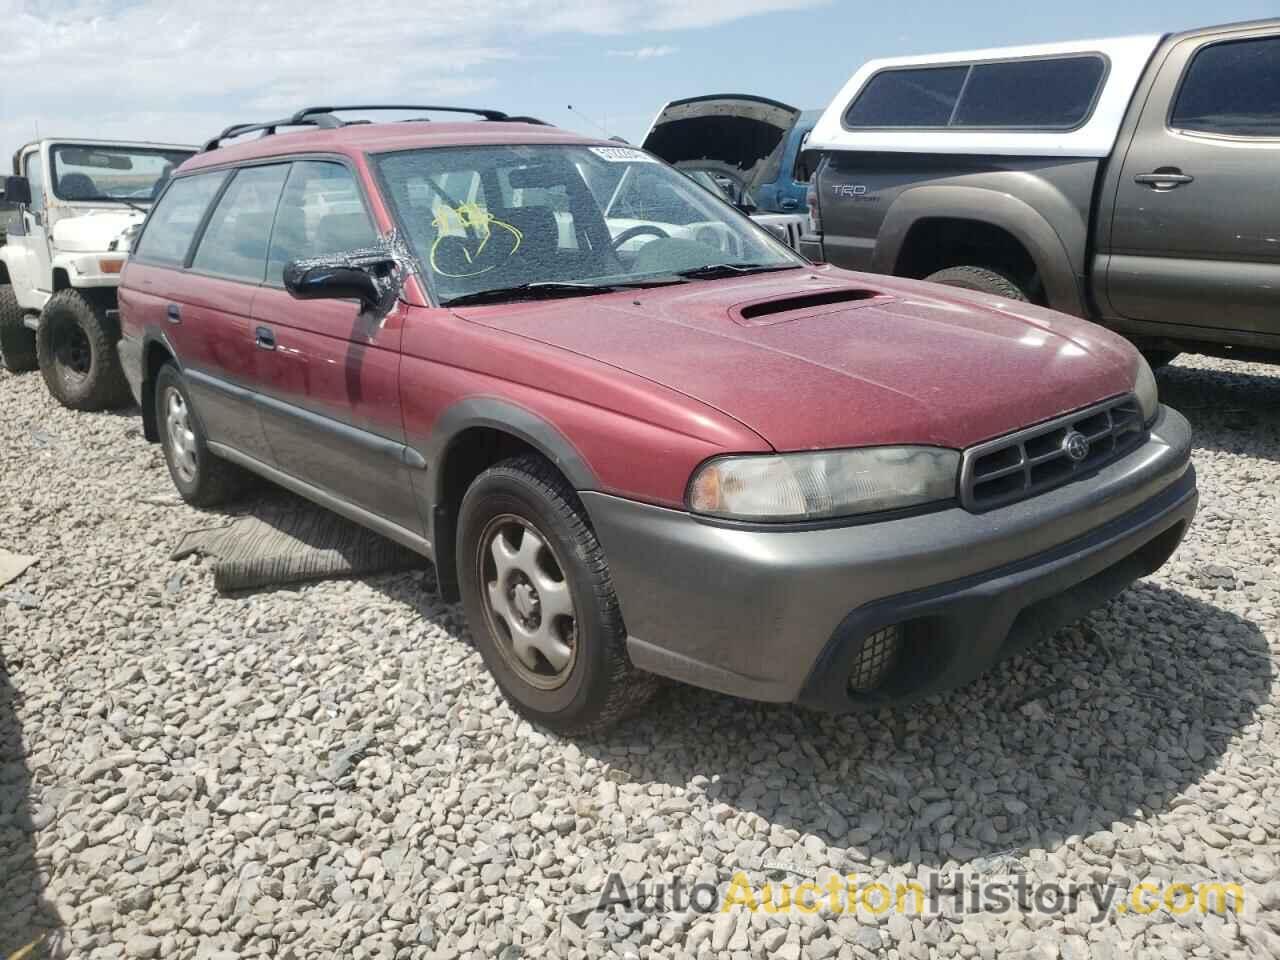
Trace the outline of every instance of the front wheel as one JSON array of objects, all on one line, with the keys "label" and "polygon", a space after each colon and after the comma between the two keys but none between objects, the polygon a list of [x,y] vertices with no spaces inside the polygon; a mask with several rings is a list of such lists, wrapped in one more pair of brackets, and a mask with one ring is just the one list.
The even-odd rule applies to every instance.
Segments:
[{"label": "front wheel", "polygon": [[12,373],[21,373],[35,369],[37,365],[35,334],[24,324],[24,314],[10,285],[4,283],[0,288],[0,366]]},{"label": "front wheel", "polygon": [[36,342],[39,365],[49,391],[60,403],[71,409],[93,411],[128,405],[132,399],[117,353],[118,332],[107,319],[105,306],[98,298],[90,299],[78,289],[64,289],[54,294],[42,310]]},{"label": "front wheel", "polygon": [[603,552],[577,495],[548,461],[530,454],[503,461],[481,474],[467,491],[460,509],[457,551],[459,581],[467,617],[476,645],[505,697],[524,717],[562,734],[579,734],[605,729],[644,704],[656,689],[657,679],[634,668],[626,652],[626,633]]}]

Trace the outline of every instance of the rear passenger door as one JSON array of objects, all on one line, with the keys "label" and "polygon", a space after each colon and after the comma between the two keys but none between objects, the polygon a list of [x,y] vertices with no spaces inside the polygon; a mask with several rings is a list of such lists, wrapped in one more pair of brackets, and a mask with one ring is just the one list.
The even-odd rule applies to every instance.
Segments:
[{"label": "rear passenger door", "polygon": [[184,301],[167,305],[170,334],[178,348],[195,408],[212,442],[224,444],[260,462],[270,465],[273,461],[253,397],[257,386],[257,366],[251,320],[253,303],[266,274],[266,253],[275,211],[289,166],[278,163],[238,169],[226,184],[206,222],[183,282]]},{"label": "rear passenger door", "polygon": [[1120,316],[1144,321],[1280,335],[1280,33],[1273,27],[1187,38],[1171,48],[1156,78],[1124,161],[1117,189],[1107,279],[1109,299]]},{"label": "rear passenger door", "polygon": [[373,246],[379,240],[362,191],[352,170],[336,160],[298,160],[293,163],[276,218],[270,250],[267,281],[254,306],[263,423],[279,469],[328,493],[420,535],[424,532],[405,461],[404,432],[398,386],[402,307],[398,302],[385,317],[363,310],[357,301],[295,300],[282,287],[283,268],[292,260],[343,253]]}]

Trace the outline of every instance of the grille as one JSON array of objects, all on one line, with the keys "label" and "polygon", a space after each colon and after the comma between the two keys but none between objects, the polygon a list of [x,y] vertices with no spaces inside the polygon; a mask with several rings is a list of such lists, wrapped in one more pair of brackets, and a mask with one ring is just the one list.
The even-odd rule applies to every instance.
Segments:
[{"label": "grille", "polygon": [[[1095,470],[1127,453],[1142,441],[1145,431],[1140,407],[1134,395],[1125,395],[968,449],[964,452],[960,488],[962,506],[973,511],[986,510],[1033,496]],[[1074,459],[1067,453],[1068,437],[1079,433],[1089,444],[1082,459]]]},{"label": "grille", "polygon": [[897,624],[885,627],[866,637],[852,666],[848,681],[849,691],[856,693],[865,693],[875,690],[883,681],[893,666],[900,646],[900,630]]}]

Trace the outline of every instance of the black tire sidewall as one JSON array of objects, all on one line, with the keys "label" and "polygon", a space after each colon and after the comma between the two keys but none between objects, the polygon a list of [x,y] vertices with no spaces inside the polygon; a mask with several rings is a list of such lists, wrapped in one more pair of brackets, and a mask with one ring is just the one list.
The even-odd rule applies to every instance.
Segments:
[{"label": "black tire sidewall", "polygon": [[929,282],[1000,297],[1021,302],[1032,302],[1026,292],[1014,281],[1000,272],[985,267],[965,266],[948,268],[936,272],[925,278]]},{"label": "black tire sidewall", "polygon": [[[77,291],[65,291],[54,295],[46,305],[42,314],[36,339],[39,365],[50,393],[64,405],[72,409],[96,410],[111,406],[121,401],[119,362],[106,322],[105,309],[84,297]],[[89,343],[90,363],[88,373],[78,382],[66,379],[57,360],[54,339],[55,330],[64,324],[76,324]]]},{"label": "black tire sidewall", "polygon": [[[598,599],[599,582],[589,566],[588,555],[594,545],[579,542],[563,516],[536,486],[509,472],[502,471],[482,475],[464,497],[459,516],[458,553],[459,582],[468,623],[480,654],[505,695],[519,704],[527,714],[553,727],[577,727],[579,719],[594,717],[608,698],[610,677],[608,647],[614,640]],[[485,609],[485,591],[477,558],[481,537],[492,518],[511,513],[531,523],[552,546],[572,591],[577,617],[577,654],[571,673],[562,686],[547,692],[528,684],[509,665],[489,627]]]},{"label": "black tire sidewall", "polygon": [[0,284],[0,366],[13,373],[25,372],[36,368],[37,364],[35,333],[27,328],[24,322],[24,314],[9,284]]},{"label": "black tire sidewall", "polygon": [[[156,422],[164,457],[172,480],[180,495],[189,502],[198,503],[204,499],[209,485],[209,477],[213,455],[207,448],[204,428],[181,374],[172,363],[166,363],[157,374],[154,393]],[[191,482],[184,480],[174,465],[174,456],[166,423],[165,409],[166,397],[170,388],[177,389],[186,405],[189,424],[195,436],[196,475]]]}]

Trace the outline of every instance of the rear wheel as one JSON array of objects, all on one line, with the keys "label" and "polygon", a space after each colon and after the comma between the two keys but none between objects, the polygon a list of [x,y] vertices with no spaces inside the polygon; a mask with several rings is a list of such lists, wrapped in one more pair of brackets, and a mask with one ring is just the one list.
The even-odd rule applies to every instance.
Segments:
[{"label": "rear wheel", "polygon": [[1180,351],[1162,350],[1142,350],[1142,355],[1147,361],[1149,365],[1153,370],[1162,368],[1170,363],[1180,355]]},{"label": "rear wheel", "polygon": [[24,312],[19,305],[10,284],[0,285],[0,366],[12,373],[26,372],[35,369],[37,365],[35,334],[24,325]]},{"label": "rear wheel", "polygon": [[634,668],[625,650],[626,634],[602,549],[576,494],[554,467],[541,457],[529,455],[505,460],[481,474],[466,492],[460,511],[458,541],[459,582],[469,624],[476,645],[506,698],[525,717],[560,733],[577,734],[604,729],[644,704],[657,687],[657,679]]},{"label": "rear wheel", "polygon": [[925,278],[927,281],[990,294],[1014,300],[1029,302],[1030,298],[1018,283],[1003,274],[989,268],[978,266],[963,265],[951,267],[938,271]]},{"label": "rear wheel", "polygon": [[191,403],[190,395],[180,372],[172,363],[166,363],[157,374],[155,388],[156,420],[164,454],[174,485],[183,499],[194,506],[205,507],[217,505],[227,499],[240,489],[245,475],[238,467],[215,456],[208,448],[203,426]]},{"label": "rear wheel", "polygon": [[36,339],[39,365],[50,393],[66,407],[79,410],[99,410],[131,404],[132,398],[117,353],[118,333],[107,319],[105,302],[75,289],[65,289],[53,294],[42,312]]}]

